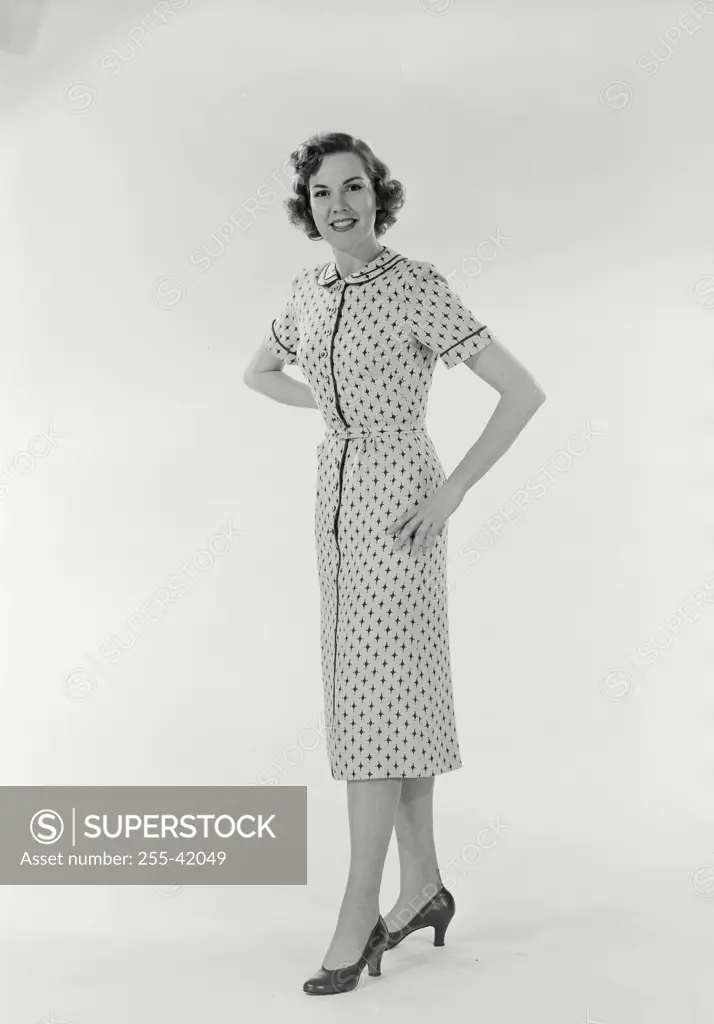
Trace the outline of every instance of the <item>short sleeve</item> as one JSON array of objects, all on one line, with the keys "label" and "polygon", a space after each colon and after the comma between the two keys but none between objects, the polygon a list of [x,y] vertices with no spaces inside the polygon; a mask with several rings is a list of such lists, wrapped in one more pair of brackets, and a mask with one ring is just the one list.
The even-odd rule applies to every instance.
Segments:
[{"label": "short sleeve", "polygon": [[478,321],[449,285],[445,277],[430,263],[416,265],[412,283],[412,327],[418,340],[437,353],[447,368],[452,368],[485,348],[493,339],[485,325]]},{"label": "short sleeve", "polygon": [[270,352],[287,364],[295,363],[297,358],[297,349],[299,338],[299,331],[297,311],[297,288],[301,274],[298,274],[292,281],[289,300],[277,318],[272,322],[271,327],[264,339],[264,343]]}]

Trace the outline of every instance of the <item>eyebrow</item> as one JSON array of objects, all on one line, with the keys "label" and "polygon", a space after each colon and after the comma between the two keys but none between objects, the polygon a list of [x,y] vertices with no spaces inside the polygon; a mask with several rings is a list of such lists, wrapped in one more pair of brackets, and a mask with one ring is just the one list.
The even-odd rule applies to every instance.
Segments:
[{"label": "eyebrow", "polygon": [[[346,184],[349,182],[355,180],[366,180],[360,175],[356,175],[344,180],[342,184]],[[312,189],[317,188],[328,188],[328,186],[315,183],[311,187]]]}]

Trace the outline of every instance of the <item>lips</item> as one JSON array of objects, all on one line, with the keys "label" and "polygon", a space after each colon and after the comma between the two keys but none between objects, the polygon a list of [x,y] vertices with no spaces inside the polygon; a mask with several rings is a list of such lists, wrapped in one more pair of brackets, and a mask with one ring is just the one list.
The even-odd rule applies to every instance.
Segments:
[{"label": "lips", "polygon": [[334,230],[346,230],[350,228],[357,222],[355,218],[339,218],[330,223]]}]

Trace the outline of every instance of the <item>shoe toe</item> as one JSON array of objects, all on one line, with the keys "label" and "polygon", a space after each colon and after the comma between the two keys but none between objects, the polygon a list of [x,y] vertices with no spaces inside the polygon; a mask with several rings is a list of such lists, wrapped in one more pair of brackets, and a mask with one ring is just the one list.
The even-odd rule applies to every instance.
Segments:
[{"label": "shoe toe", "polygon": [[359,979],[350,971],[343,972],[339,969],[331,971],[323,969],[322,973],[309,978],[303,985],[303,991],[309,994],[336,994],[349,991],[357,986]]}]

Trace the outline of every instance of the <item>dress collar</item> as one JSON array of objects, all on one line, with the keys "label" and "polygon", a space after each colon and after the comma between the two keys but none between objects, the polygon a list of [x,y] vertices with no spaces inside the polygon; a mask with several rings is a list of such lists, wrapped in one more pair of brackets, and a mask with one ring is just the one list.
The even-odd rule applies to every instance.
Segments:
[{"label": "dress collar", "polygon": [[[363,283],[371,279],[382,271],[398,257],[397,253],[389,248],[384,246],[379,254],[363,267],[344,278],[345,283]],[[323,266],[318,275],[318,283],[323,286],[328,287],[341,279],[336,266],[336,261],[332,260]]]}]

